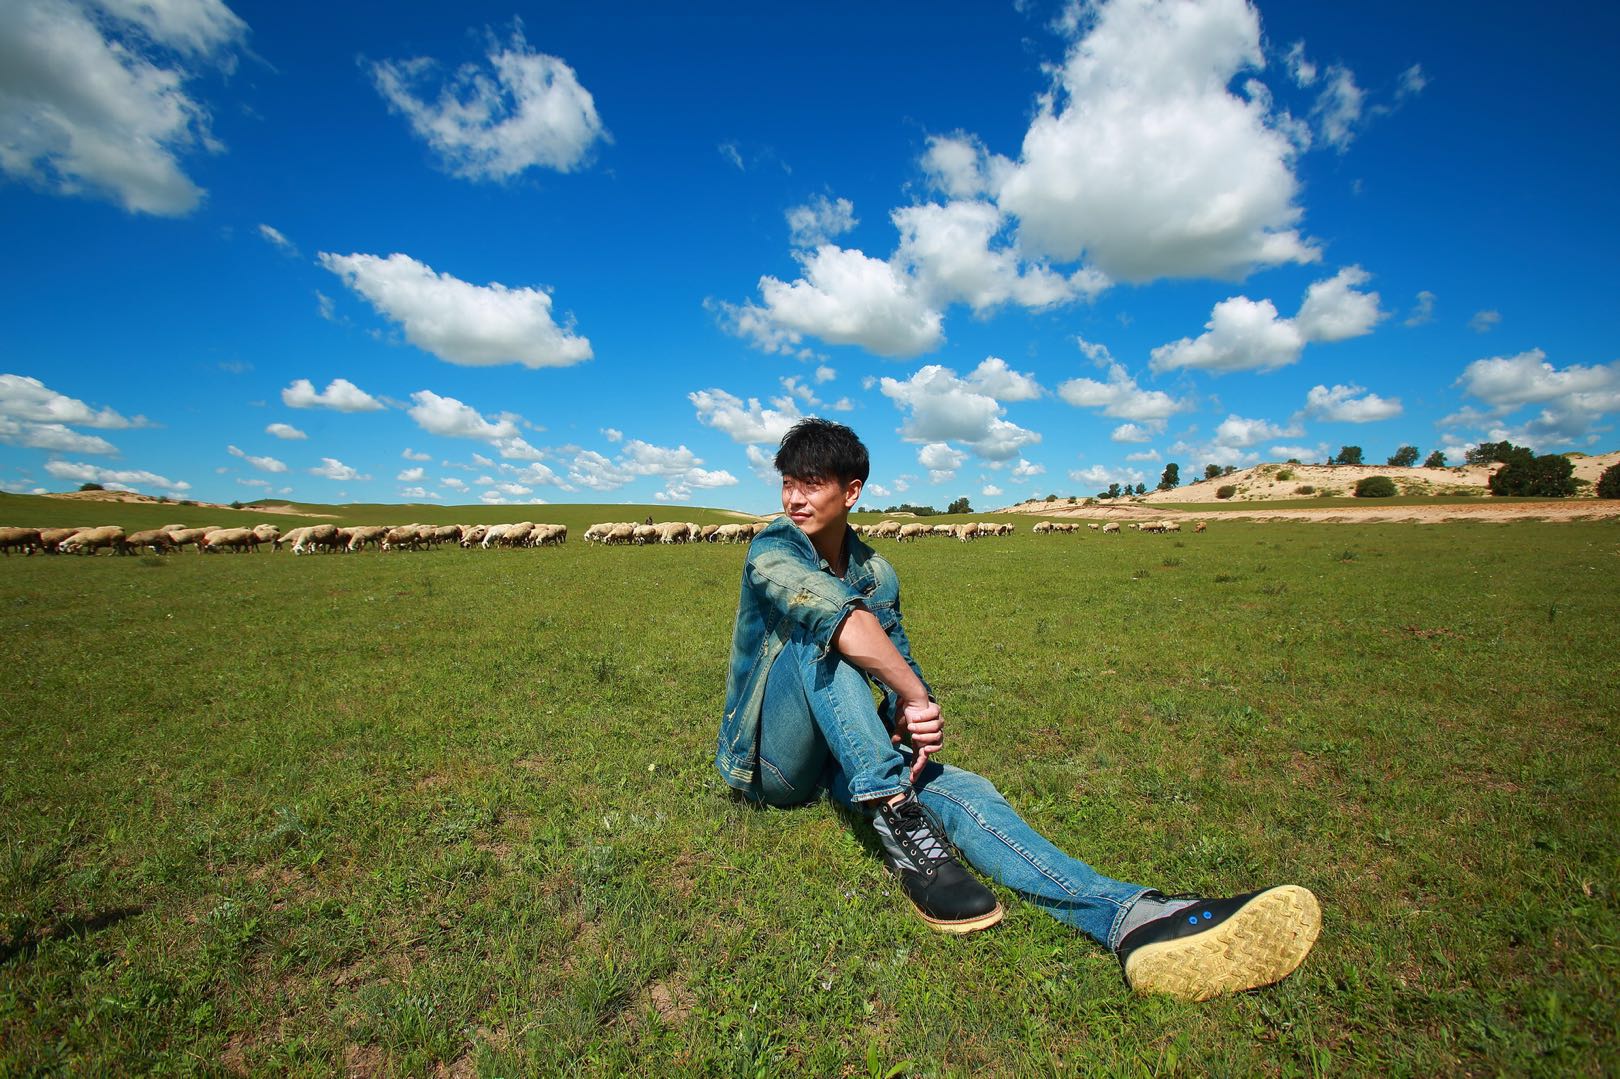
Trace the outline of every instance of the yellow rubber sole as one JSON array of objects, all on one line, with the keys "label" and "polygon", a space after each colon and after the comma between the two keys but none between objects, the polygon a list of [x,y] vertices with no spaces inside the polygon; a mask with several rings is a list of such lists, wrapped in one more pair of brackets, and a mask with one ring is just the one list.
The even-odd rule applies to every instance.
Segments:
[{"label": "yellow rubber sole", "polygon": [[1002,920],[1004,912],[1002,906],[998,903],[993,910],[979,917],[955,921],[944,921],[932,918],[925,914],[921,910],[917,910],[918,915],[932,928],[940,932],[961,935],[992,927]]},{"label": "yellow rubber sole", "polygon": [[1287,884],[1259,893],[1230,917],[1203,933],[1141,947],[1131,954],[1125,966],[1125,980],[1135,992],[1160,993],[1200,1002],[1218,995],[1248,990],[1278,982],[1300,966],[1321,932],[1321,908],[1313,893],[1302,887]]}]

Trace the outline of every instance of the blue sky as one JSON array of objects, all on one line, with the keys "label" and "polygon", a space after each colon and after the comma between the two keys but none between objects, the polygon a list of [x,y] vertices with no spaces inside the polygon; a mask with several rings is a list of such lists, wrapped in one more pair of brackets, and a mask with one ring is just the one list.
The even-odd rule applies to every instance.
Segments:
[{"label": "blue sky", "polygon": [[1190,478],[1206,465],[1324,457],[1351,443],[1379,462],[1406,443],[1447,452],[1503,437],[1546,451],[1615,449],[1620,386],[1613,302],[1616,283],[1614,10],[1495,5],[1159,3],[948,5],[709,5],[702,16],[660,14],[663,4],[344,5],[183,0],[18,0],[0,27],[0,489],[69,490],[86,481],[213,501],[664,502],[765,509],[776,501],[768,457],[785,427],[804,414],[850,422],[874,452],[868,506],[970,498],[976,508],[1156,479],[1171,460]]}]

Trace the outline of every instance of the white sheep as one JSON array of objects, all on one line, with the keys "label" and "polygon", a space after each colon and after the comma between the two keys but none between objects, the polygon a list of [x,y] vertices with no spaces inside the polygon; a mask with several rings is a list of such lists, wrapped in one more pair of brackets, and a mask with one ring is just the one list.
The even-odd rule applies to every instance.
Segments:
[{"label": "white sheep", "polygon": [[8,557],[13,549],[21,549],[25,555],[31,555],[36,547],[40,545],[41,530],[16,527],[0,527],[0,550]]}]

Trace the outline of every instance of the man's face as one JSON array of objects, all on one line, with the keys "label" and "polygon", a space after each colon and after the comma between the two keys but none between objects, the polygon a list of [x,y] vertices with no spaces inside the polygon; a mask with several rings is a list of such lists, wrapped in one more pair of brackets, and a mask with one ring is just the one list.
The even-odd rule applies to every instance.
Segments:
[{"label": "man's face", "polygon": [[810,478],[783,476],[782,481],[782,503],[784,511],[798,527],[814,540],[834,529],[842,529],[848,511],[858,500],[862,484],[857,478],[844,485],[832,477]]}]

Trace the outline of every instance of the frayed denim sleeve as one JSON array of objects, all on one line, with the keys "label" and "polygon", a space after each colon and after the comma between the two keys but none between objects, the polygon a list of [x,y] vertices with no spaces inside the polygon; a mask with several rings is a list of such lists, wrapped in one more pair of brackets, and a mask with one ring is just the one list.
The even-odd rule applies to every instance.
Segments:
[{"label": "frayed denim sleeve", "polygon": [[831,650],[831,640],[846,616],[862,599],[861,594],[845,582],[807,562],[802,555],[790,549],[768,548],[753,552],[745,568],[745,580],[752,591],[773,614],[768,621],[774,624],[784,620],[793,628],[801,630],[818,645],[818,656],[824,657]]}]

